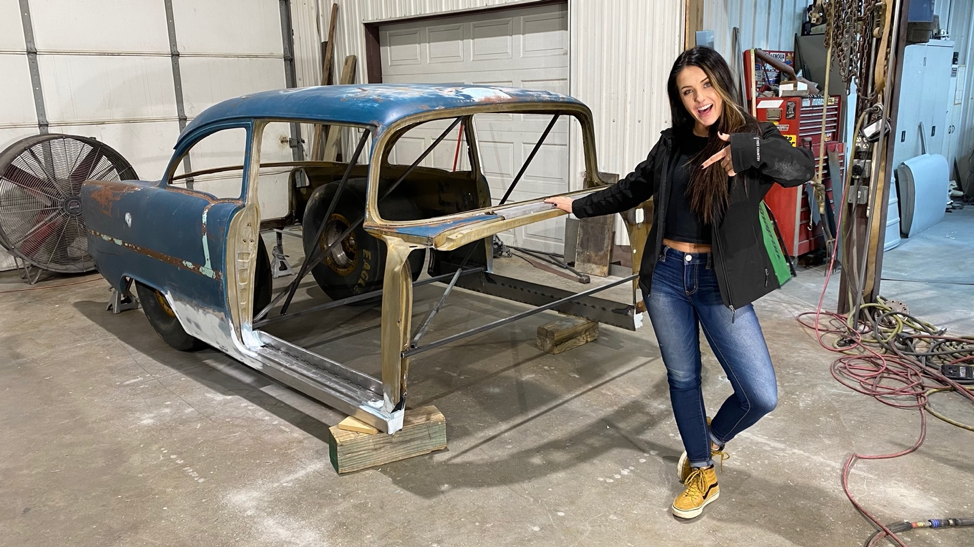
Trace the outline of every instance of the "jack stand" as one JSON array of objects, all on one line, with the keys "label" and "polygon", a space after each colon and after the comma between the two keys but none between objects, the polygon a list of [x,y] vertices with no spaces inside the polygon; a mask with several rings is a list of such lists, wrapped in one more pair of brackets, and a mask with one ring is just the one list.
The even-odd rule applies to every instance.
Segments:
[{"label": "jack stand", "polygon": [[282,235],[281,231],[276,231],[276,243],[272,252],[273,256],[272,263],[272,270],[273,278],[276,278],[293,275],[293,272],[287,260],[287,255],[284,254],[283,249]]},{"label": "jack stand", "polygon": [[124,295],[112,287],[110,288],[111,294],[109,303],[107,307],[107,311],[111,311],[116,314],[133,309],[138,309],[140,305],[137,299],[130,294],[126,288]]}]

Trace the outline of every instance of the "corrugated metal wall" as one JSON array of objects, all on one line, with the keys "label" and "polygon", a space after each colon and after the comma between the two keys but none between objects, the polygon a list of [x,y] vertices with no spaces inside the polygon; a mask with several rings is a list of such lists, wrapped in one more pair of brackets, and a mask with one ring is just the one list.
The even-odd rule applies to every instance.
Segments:
[{"label": "corrugated metal wall", "polygon": [[[666,82],[673,61],[682,50],[684,10],[684,2],[646,2],[642,0],[583,0],[570,2],[569,21],[571,32],[571,94],[586,103],[594,113],[600,170],[624,175],[645,158],[661,131],[670,125],[669,105],[666,92]],[[581,158],[576,152],[572,157]],[[580,161],[576,167],[582,169]]]},{"label": "corrugated metal wall", "polygon": [[704,8],[704,29],[714,31],[714,45],[716,50],[730,60],[732,52],[732,29],[736,27],[740,28],[742,50],[754,47],[773,50],[794,50],[794,35],[799,32],[805,8],[809,5],[809,0],[764,0],[757,2],[750,0],[706,0]]}]

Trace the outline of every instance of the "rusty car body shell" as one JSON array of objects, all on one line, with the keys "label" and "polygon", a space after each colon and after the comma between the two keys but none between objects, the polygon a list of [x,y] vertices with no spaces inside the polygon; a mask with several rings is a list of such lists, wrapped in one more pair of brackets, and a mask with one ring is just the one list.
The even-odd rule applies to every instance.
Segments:
[{"label": "rusty car body shell", "polygon": [[[565,214],[540,200],[494,206],[480,198],[481,207],[424,220],[394,221],[382,218],[377,204],[382,153],[404,129],[425,121],[499,111],[561,114],[576,117],[581,128],[585,169],[583,190],[568,195],[586,193],[604,184],[598,174],[590,109],[573,98],[549,92],[484,86],[371,85],[363,86],[330,86],[262,92],[224,101],[200,113],[179,136],[168,168],[159,181],[85,182],[81,195],[91,254],[100,273],[121,293],[134,280],[161,292],[186,332],[240,361],[323,402],[392,434],[402,427],[412,315],[412,281],[405,259],[413,249],[424,248],[447,252],[485,239],[505,230]],[[361,127],[372,134],[364,228],[388,247],[382,294],[381,347],[381,379],[372,378],[254,328],[253,298],[257,248],[261,218],[257,196],[262,131],[269,122],[340,124]],[[221,199],[171,184],[181,158],[195,142],[225,128],[245,128],[248,138],[244,157],[242,194],[239,199]],[[627,220],[634,249],[641,249],[649,227],[648,219]],[[294,162],[298,167],[307,168],[315,162]],[[638,313],[632,305],[627,322]]]}]

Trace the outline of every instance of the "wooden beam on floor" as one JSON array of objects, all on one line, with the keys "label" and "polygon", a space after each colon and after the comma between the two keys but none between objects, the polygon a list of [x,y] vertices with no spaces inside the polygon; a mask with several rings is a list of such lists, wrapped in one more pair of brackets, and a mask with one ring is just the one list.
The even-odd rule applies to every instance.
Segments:
[{"label": "wooden beam on floor", "polygon": [[446,437],[445,418],[434,405],[413,409],[409,409],[405,412],[403,428],[392,436],[384,433],[370,434],[342,430],[337,425],[329,428],[329,455],[333,466],[339,474],[345,474],[425,454],[446,448]]},{"label": "wooden beam on floor", "polygon": [[558,354],[573,348],[598,339],[599,324],[597,322],[573,316],[565,316],[565,317],[538,327],[537,332],[537,347],[549,354]]}]

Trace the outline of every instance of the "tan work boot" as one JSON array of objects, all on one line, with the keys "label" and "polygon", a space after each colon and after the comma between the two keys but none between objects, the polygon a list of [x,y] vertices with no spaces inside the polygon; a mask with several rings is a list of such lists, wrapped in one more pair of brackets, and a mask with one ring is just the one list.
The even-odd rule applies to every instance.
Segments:
[{"label": "tan work boot", "polygon": [[676,498],[671,507],[672,512],[677,518],[690,519],[700,515],[704,507],[719,498],[719,488],[714,467],[704,468],[693,468],[691,472],[684,483],[685,487],[684,491]]},{"label": "tan work boot", "polygon": [[[690,474],[692,470],[686,451],[683,451],[678,461],[678,478],[682,484]],[[723,449],[714,449],[712,443],[711,450],[711,457],[722,466],[723,461],[730,458],[730,455],[726,453]]]},{"label": "tan work boot", "polygon": [[[687,452],[683,451],[678,461],[677,467],[678,477],[681,483],[685,482],[686,478],[690,475],[691,471],[690,463],[688,459]],[[713,444],[711,441],[711,457],[719,461],[721,469],[723,461],[731,457],[722,450],[724,449],[715,449]],[[711,423],[711,418],[707,417],[706,419],[708,430]]]}]

